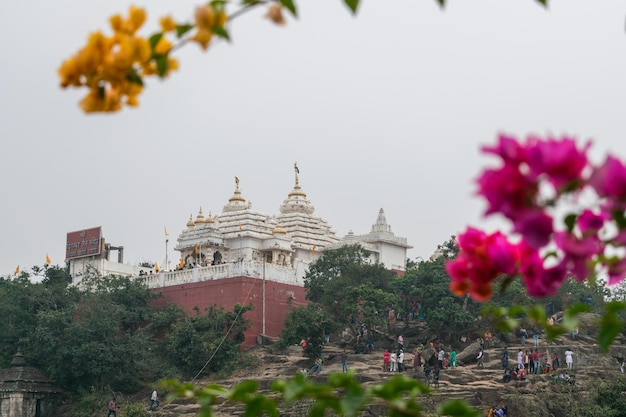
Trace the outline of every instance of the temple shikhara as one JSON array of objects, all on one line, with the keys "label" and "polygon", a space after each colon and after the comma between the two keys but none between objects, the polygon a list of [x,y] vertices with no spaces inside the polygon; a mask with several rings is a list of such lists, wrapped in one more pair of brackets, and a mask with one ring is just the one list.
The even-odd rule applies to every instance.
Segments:
[{"label": "temple shikhara", "polygon": [[[328,222],[314,214],[315,208],[301,187],[298,168],[295,164],[295,185],[279,207],[279,214],[266,214],[254,210],[241,191],[239,178],[235,177],[234,191],[218,215],[200,207],[196,215],[192,214],[178,237],[174,248],[180,255],[171,260],[166,258],[160,267],[147,268],[123,263],[123,247],[106,244],[99,228],[68,233],[66,253],[74,283],[79,285],[83,272],[92,267],[102,274],[131,275],[146,281],[148,286],[163,295],[161,302],[172,302],[190,311],[196,306],[202,309],[211,304],[217,304],[231,310],[236,303],[254,305],[254,310],[245,314],[252,321],[244,345],[248,346],[257,343],[259,335],[275,339],[282,329],[285,316],[292,307],[306,304],[303,279],[311,262],[320,257],[325,250],[338,248],[344,245],[360,244],[371,253],[370,260],[400,274],[404,273],[408,246],[406,238],[396,236],[392,231],[381,208],[369,233],[360,236],[350,232],[342,238],[338,237]],[[117,262],[109,260],[112,251],[118,251]],[[82,243],[85,251],[79,251]]]}]

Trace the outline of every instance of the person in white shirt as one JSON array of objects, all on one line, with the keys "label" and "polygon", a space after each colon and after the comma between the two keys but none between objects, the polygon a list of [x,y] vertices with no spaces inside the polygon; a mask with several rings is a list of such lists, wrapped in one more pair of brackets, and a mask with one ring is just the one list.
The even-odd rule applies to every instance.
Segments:
[{"label": "person in white shirt", "polygon": [[571,349],[569,347],[565,352],[567,368],[572,368],[573,366],[573,353]]},{"label": "person in white shirt", "polygon": [[158,399],[158,395],[156,390],[152,391],[151,400],[150,406],[148,410],[151,411],[155,403],[156,403],[156,408],[159,408],[160,404],[159,400]]},{"label": "person in white shirt", "polygon": [[403,365],[404,355],[403,350],[400,350],[397,357],[398,371],[399,372],[403,372],[404,370]]}]

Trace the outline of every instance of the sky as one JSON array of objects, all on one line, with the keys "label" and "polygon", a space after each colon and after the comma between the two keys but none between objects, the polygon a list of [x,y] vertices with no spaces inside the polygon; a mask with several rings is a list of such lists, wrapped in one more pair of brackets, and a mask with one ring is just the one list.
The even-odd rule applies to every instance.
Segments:
[{"label": "sky", "polygon": [[139,107],[113,114],[85,115],[77,106],[85,90],[61,90],[56,71],[61,63],[83,46],[90,31],[108,30],[108,16],[127,11],[129,5],[146,6],[149,16],[142,34],[156,31],[159,17],[171,13],[178,21],[191,20],[197,1],[45,0],[18,1],[0,1],[0,27],[2,62],[0,66],[0,233],[0,277],[43,264],[47,253],[53,264],[64,264],[66,233],[100,225],[107,242],[125,247],[125,262],[162,261],[165,257],[164,226],[170,232],[169,259],[177,259],[172,246],[192,213],[219,213],[233,192],[237,175],[243,195],[261,212],[274,215],[294,184],[293,163],[298,162],[301,186],[316,209],[315,214],[329,221],[338,235],[368,233],[382,207],[395,235],[408,238],[410,259],[430,256],[437,246],[470,225],[488,228],[508,227],[498,219],[484,219],[484,203],[475,194],[474,181],[482,169],[496,161],[480,153],[480,146],[493,143],[501,132],[517,135],[567,135],[593,142],[593,157],[600,161],[606,152],[624,155],[626,70],[626,6],[623,1],[552,0],[547,10],[532,0],[450,0],[442,11],[435,0],[363,1],[355,18],[339,0],[299,0],[299,19],[290,18],[283,28],[268,22],[261,7],[230,22],[231,42],[219,42],[203,53],[195,44],[179,49],[180,69],[164,81],[149,79]]}]

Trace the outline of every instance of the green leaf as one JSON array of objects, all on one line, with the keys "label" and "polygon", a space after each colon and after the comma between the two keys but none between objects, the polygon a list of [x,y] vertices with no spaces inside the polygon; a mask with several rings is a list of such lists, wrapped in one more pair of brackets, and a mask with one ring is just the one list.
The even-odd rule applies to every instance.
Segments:
[{"label": "green leaf", "polygon": [[154,59],[156,64],[157,70],[157,74],[161,77],[163,77],[167,72],[169,68],[169,64],[167,55],[156,55]]},{"label": "green leaf", "polygon": [[142,86],[144,85],[143,82],[142,78],[139,74],[136,68],[132,68],[127,75],[127,80],[132,83]]},{"label": "green leaf", "polygon": [[439,414],[452,417],[481,417],[481,414],[476,410],[472,408],[465,402],[461,400],[450,400],[441,407],[439,411]]},{"label": "green leaf", "polygon": [[282,5],[289,10],[294,17],[297,17],[297,12],[295,4],[293,0],[279,0],[280,4]]},{"label": "green leaf", "polygon": [[257,393],[259,383],[255,380],[248,380],[235,385],[231,390],[229,398],[236,401],[244,401],[251,394]]},{"label": "green leaf", "polygon": [[176,33],[178,38],[180,38],[189,31],[194,28],[194,25],[190,24],[181,24],[176,26]]},{"label": "green leaf", "polygon": [[345,4],[349,7],[353,14],[355,14],[359,4],[360,0],[344,0]]},{"label": "green leaf", "polygon": [[161,31],[150,36],[149,41],[149,43],[151,47],[153,50],[161,39],[163,35],[163,34]]},{"label": "green leaf", "polygon": [[445,0],[436,0],[442,8],[445,6]]},{"label": "green leaf", "polygon": [[217,36],[227,40],[230,41],[230,38],[229,34],[225,28],[221,26],[213,26],[211,30]]},{"label": "green leaf", "polygon": [[578,217],[576,214],[572,213],[573,214],[569,214],[565,217],[564,222],[567,227],[567,229],[570,233],[573,231],[577,217]]},{"label": "green leaf", "polygon": [[601,327],[597,338],[599,346],[602,352],[607,352],[609,347],[617,335],[621,330],[623,326],[622,321],[619,316],[622,310],[626,309],[626,304],[623,302],[610,302],[605,305],[606,310],[601,320]]},{"label": "green leaf", "polygon": [[623,211],[619,210],[615,210],[611,213],[613,218],[620,230],[626,228],[626,219],[625,214]]},{"label": "green leaf", "polygon": [[104,100],[105,96],[105,86],[104,84],[100,84],[99,86],[98,84],[97,93],[98,97],[102,100]]},{"label": "green leaf", "polygon": [[535,0],[539,3],[545,6],[547,6],[547,0]]}]

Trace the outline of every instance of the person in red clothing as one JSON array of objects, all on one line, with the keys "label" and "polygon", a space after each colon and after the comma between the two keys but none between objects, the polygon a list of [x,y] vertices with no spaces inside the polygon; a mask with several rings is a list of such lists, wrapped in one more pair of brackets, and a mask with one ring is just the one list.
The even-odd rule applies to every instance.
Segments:
[{"label": "person in red clothing", "polygon": [[386,349],[386,350],[383,355],[383,370],[385,371],[389,371],[390,354],[389,349]]},{"label": "person in red clothing", "polygon": [[107,417],[109,417],[112,415],[114,416],[112,417],[116,417],[116,405],[115,398],[113,398],[109,401],[108,406],[108,413]]}]

